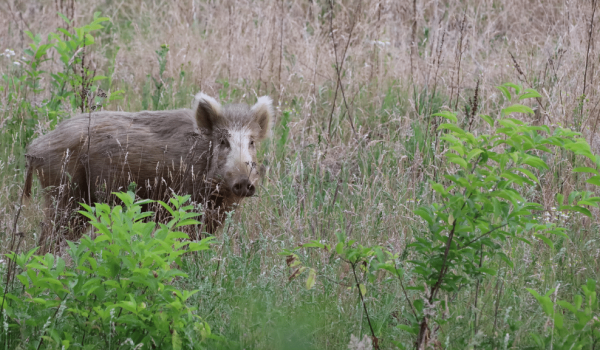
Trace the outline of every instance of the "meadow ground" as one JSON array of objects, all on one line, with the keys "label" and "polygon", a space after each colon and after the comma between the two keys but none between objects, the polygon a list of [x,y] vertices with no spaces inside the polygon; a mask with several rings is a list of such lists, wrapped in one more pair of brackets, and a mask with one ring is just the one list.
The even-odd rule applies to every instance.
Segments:
[{"label": "meadow ground", "polygon": [[[305,274],[290,280],[291,270],[281,252],[313,240],[335,242],[340,231],[364,245],[379,245],[399,254],[405,273],[400,279],[380,273],[376,282],[366,284],[365,304],[382,349],[394,348],[392,340],[411,348],[415,337],[397,326],[409,324],[410,302],[423,293],[400,285],[414,286],[415,276],[410,261],[414,256],[408,245],[427,233],[426,226],[413,210],[436,199],[429,181],[438,181],[447,170],[442,158],[448,150],[440,138],[438,111],[456,111],[461,126],[469,124],[475,134],[488,130],[483,119],[468,120],[468,115],[496,115],[510,103],[496,86],[509,82],[538,91],[542,97],[524,101],[536,113],[515,115],[534,125],[563,126],[582,133],[596,153],[600,153],[599,124],[599,23],[596,1],[390,1],[251,0],[127,1],[11,1],[0,3],[0,236],[2,253],[7,253],[24,178],[26,144],[84,107],[77,99],[79,89],[100,87],[107,95],[100,109],[132,111],[189,107],[195,93],[201,90],[224,103],[241,101],[252,105],[261,94],[273,96],[277,118],[272,139],[258,153],[268,169],[257,196],[248,199],[217,234],[213,250],[190,259],[183,269],[188,275],[187,288],[200,290],[191,300],[214,331],[248,349],[346,349],[353,337],[372,334],[348,264],[324,251],[297,251],[305,266],[313,267],[318,275],[314,287],[307,290]],[[549,219],[568,229],[568,239],[552,235],[553,247],[537,239],[504,241],[502,248],[513,268],[498,257],[483,260],[498,273],[461,286],[458,291],[440,297],[453,305],[446,316],[450,321],[431,329],[429,345],[434,348],[518,349],[536,345],[530,334],[550,334],[553,325],[527,287],[543,293],[555,288],[554,298],[572,300],[588,278],[598,279],[600,246],[597,209],[591,208],[593,217],[555,212],[555,195],[585,186],[584,181],[571,173],[574,164],[569,156],[559,154],[549,160],[550,171],[524,195],[552,212]],[[40,45],[68,38],[57,29],[72,31],[93,21],[95,11],[111,19],[92,32],[95,43],[62,50],[52,47],[34,63],[26,51],[32,42]],[[40,187],[22,211],[17,231],[24,233],[23,252],[34,246],[42,221]],[[95,81],[70,64],[76,56],[89,73],[107,78]],[[54,78],[59,73],[70,75],[72,80]]]}]

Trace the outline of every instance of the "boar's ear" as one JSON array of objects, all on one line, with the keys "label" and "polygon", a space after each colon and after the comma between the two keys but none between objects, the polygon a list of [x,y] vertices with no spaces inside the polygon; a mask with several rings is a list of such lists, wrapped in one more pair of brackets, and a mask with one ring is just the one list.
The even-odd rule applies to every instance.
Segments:
[{"label": "boar's ear", "polygon": [[272,103],[272,99],[267,96],[259,97],[257,103],[250,109],[253,113],[253,121],[259,125],[260,129],[257,136],[260,141],[269,135],[271,131],[272,125],[274,122],[274,113]]},{"label": "boar's ear", "polygon": [[194,112],[198,128],[204,129],[210,133],[211,133],[221,117],[221,105],[213,98],[205,94],[200,92],[195,97],[194,106],[195,104],[195,112]]}]

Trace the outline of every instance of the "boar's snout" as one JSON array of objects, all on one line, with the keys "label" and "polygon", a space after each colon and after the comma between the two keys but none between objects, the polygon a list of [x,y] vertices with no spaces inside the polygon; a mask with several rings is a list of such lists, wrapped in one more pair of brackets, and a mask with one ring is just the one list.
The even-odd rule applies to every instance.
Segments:
[{"label": "boar's snout", "polygon": [[248,177],[241,177],[236,180],[233,185],[232,190],[235,195],[241,197],[247,197],[252,196],[255,192],[255,187],[250,181]]}]

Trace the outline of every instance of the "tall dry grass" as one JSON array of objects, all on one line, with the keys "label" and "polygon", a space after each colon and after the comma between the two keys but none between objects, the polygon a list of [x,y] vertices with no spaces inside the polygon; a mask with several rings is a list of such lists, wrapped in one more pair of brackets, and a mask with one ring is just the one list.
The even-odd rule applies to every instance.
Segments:
[{"label": "tall dry grass", "polygon": [[[259,198],[252,198],[221,233],[228,244],[219,255],[258,257],[259,270],[285,281],[288,272],[276,252],[309,239],[331,238],[335,230],[344,230],[368,243],[384,244],[402,252],[420,224],[411,211],[419,200],[428,200],[422,184],[439,175],[439,154],[408,146],[419,124],[423,133],[431,133],[436,122],[429,115],[438,109],[459,109],[464,116],[479,81],[479,112],[485,114],[498,109],[502,94],[494,87],[508,80],[539,91],[544,97],[531,103],[536,115],[521,117],[532,123],[568,126],[583,133],[596,151],[600,152],[598,76],[598,13],[593,13],[593,1],[404,1],[289,1],[85,1],[8,1],[0,4],[0,52],[7,48],[17,51],[17,60],[29,42],[24,30],[44,36],[65,24],[56,14],[58,10],[73,20],[73,27],[86,23],[96,10],[111,18],[112,24],[102,31],[88,57],[100,74],[107,74],[115,51],[114,89],[126,89],[126,97],[102,108],[138,111],[149,75],[157,78],[158,66],[155,53],[162,43],[170,46],[165,77],[179,77],[183,70],[190,91],[199,89],[226,102],[244,100],[248,102],[265,93],[274,97],[280,119],[285,111],[293,111],[288,125],[290,134],[280,158],[271,150],[264,157],[271,167]],[[513,307],[533,311],[531,296],[521,296],[529,301],[520,305],[506,289],[522,291],[524,286],[550,287],[558,280],[570,278],[573,283],[598,274],[600,267],[596,262],[600,249],[591,241],[597,238],[597,221],[560,219],[576,227],[569,250],[577,251],[563,265],[544,246],[510,246],[511,257],[519,261],[514,271],[502,272],[502,279],[488,280],[482,289],[490,292],[480,297],[495,326],[499,315]],[[23,161],[10,144],[3,144],[6,156],[1,162],[0,232],[10,233],[15,210],[14,201],[21,187]],[[556,192],[573,190],[577,180],[568,176],[560,181],[548,180],[536,194],[550,208]],[[41,204],[35,200],[26,206],[18,231],[34,233],[39,231]],[[400,302],[371,299],[384,319]],[[0,91],[2,126],[12,118],[5,91]],[[341,284],[330,287],[346,302],[355,296]],[[570,165],[557,160],[552,169],[554,174],[568,174]],[[51,56],[43,68],[48,71],[59,71],[59,59]],[[15,67],[0,63],[0,74],[10,74]],[[543,322],[525,318],[523,330]],[[472,303],[473,295],[468,293],[455,302]],[[45,132],[49,127],[41,122],[36,131]],[[40,103],[43,94],[26,97]],[[347,312],[360,318],[360,310]],[[501,296],[507,300],[498,311]],[[526,339],[525,330],[517,338]]]},{"label": "tall dry grass", "polygon": [[[495,95],[494,85],[504,81],[514,81],[539,88],[547,98],[541,107],[540,116],[546,122],[571,123],[585,76],[589,110],[595,106],[598,54],[594,44],[597,25],[588,40],[592,10],[590,1],[558,2],[498,1],[454,2],[437,1],[406,3],[391,1],[344,1],[334,3],[333,34],[330,27],[330,3],[326,1],[193,1],[172,2],[159,1],[97,2],[79,1],[74,4],[72,17],[75,25],[84,23],[98,10],[113,19],[113,27],[102,39],[101,44],[122,47],[117,56],[116,79],[140,88],[147,74],[156,73],[157,63],[153,53],[162,42],[170,45],[167,73],[175,77],[182,66],[189,67],[189,78],[206,92],[216,94],[221,86],[217,81],[225,78],[234,86],[248,90],[248,94],[272,93],[281,105],[295,97],[305,97],[304,116],[308,116],[319,97],[316,88],[336,81],[334,45],[342,52],[349,40],[342,81],[351,102],[361,88],[370,87],[373,104],[381,104],[381,95],[376,93],[392,82],[430,88],[462,101],[478,79],[482,79],[482,95],[491,100]],[[18,50],[27,49],[28,39],[23,30],[44,35],[65,23],[55,14],[62,7],[69,11],[69,7],[58,1],[19,2],[9,1],[2,5],[0,19],[2,47]],[[100,68],[108,66],[108,59],[101,49],[92,54],[92,60]],[[295,125],[294,134],[306,134],[305,123]]]}]

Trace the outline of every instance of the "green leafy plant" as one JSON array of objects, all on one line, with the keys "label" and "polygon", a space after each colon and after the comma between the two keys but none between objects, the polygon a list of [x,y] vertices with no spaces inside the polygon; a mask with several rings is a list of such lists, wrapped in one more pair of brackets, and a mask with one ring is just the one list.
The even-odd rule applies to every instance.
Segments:
[{"label": "green leafy plant", "polygon": [[125,346],[138,349],[179,349],[183,347],[204,348],[203,341],[222,341],[220,337],[212,334],[210,327],[189,305],[190,299],[197,291],[178,288],[179,282],[188,276],[178,269],[184,255],[210,249],[211,237],[191,243],[187,234],[177,230],[185,226],[199,224],[194,218],[202,214],[191,212],[193,205],[183,205],[189,200],[189,196],[171,198],[170,205],[163,202],[157,202],[170,213],[171,219],[166,225],[144,220],[153,216],[154,212],[142,212],[142,206],[153,202],[149,200],[135,201],[135,194],[129,193],[114,193],[125,205],[111,208],[105,204],[97,204],[93,207],[82,204],[85,209],[80,213],[88,218],[95,231],[93,235],[83,237],[79,243],[68,242],[67,259],[50,254],[35,256],[36,248],[21,254],[7,254],[20,270],[16,277],[21,286],[5,292],[2,302],[5,324],[2,342],[12,348],[52,349],[58,347],[66,348],[73,347],[88,349],[100,347],[108,349]]},{"label": "green leafy plant", "polygon": [[[11,135],[18,134],[23,145],[27,144],[34,135],[35,125],[41,120],[47,119],[52,129],[63,117],[69,114],[68,105],[72,111],[78,109],[82,112],[94,109],[105,100],[110,101],[121,99],[123,91],[113,91],[109,96],[100,90],[97,83],[107,77],[97,74],[95,69],[90,69],[89,58],[86,62],[86,55],[90,47],[96,43],[93,33],[104,28],[102,23],[110,20],[106,17],[101,17],[99,12],[96,12],[91,22],[80,27],[75,27],[70,31],[63,28],[58,28],[56,33],[51,33],[44,42],[40,35],[25,31],[31,42],[28,48],[23,51],[25,55],[21,62],[16,62],[21,68],[18,73],[10,74],[3,74],[2,79],[4,85],[3,89],[8,93],[7,106],[11,106],[10,111],[13,119],[3,131]],[[48,55],[53,49],[57,52],[62,66],[62,72],[47,72],[42,69],[42,64],[48,60]],[[46,89],[51,92],[39,103],[33,103],[30,94],[37,95],[41,93]],[[43,86],[42,79],[45,74],[49,74],[49,87]],[[59,14],[64,21],[72,28],[72,23],[63,15]]]},{"label": "green leafy plant", "polygon": [[[308,268],[302,265],[300,258],[295,252],[301,248],[313,248],[324,249],[332,252],[332,256],[336,255],[351,266],[353,280],[352,281],[361,302],[370,330],[374,348],[379,350],[378,338],[371,321],[366,303],[364,298],[367,292],[365,284],[364,278],[358,276],[362,273],[372,283],[375,278],[375,272],[379,269],[389,267],[383,254],[382,250],[378,247],[365,247],[357,243],[356,240],[348,240],[345,234],[341,232],[336,232],[337,243],[333,249],[330,245],[317,241],[313,241],[291,250],[285,250],[279,254],[287,256],[287,260],[288,266],[294,269],[289,279],[292,280],[307,270],[306,289],[312,289],[316,282],[317,274],[315,268]],[[374,255],[377,255],[377,263],[368,264]]]},{"label": "green leafy plant", "polygon": [[[355,270],[356,264],[364,264],[366,270],[373,272],[379,269],[387,270],[399,277],[402,290],[410,306],[405,317],[411,324],[398,326],[413,335],[416,349],[424,348],[431,337],[435,325],[445,325],[452,317],[452,307],[443,296],[459,293],[464,286],[475,285],[477,295],[480,282],[488,276],[496,275],[497,271],[492,262],[499,258],[512,268],[512,262],[503,251],[504,243],[512,239],[531,244],[530,238],[542,240],[552,249],[554,235],[569,239],[564,230],[555,223],[545,221],[541,214],[546,210],[540,203],[526,201],[525,193],[540,186],[539,177],[549,169],[546,160],[560,149],[584,158],[595,167],[577,167],[573,171],[593,174],[588,183],[598,185],[600,177],[597,169],[600,159],[591,153],[590,147],[580,134],[567,129],[557,128],[553,131],[547,126],[532,126],[509,116],[513,113],[534,114],[530,107],[520,104],[515,104],[501,110],[496,121],[487,115],[480,116],[489,126],[492,133],[476,135],[462,128],[455,113],[441,112],[433,115],[448,120],[437,128],[445,133],[441,138],[446,149],[443,163],[446,173],[440,182],[431,181],[431,187],[436,193],[432,204],[420,206],[413,212],[420,217],[426,233],[414,236],[414,242],[406,246],[411,260],[401,262],[410,264],[414,284],[405,288],[402,282],[402,269],[397,268],[398,255],[382,251],[377,247],[353,246],[356,242],[339,236],[335,251]],[[576,212],[591,217],[590,206],[597,208],[600,198],[587,191],[573,191],[566,202],[563,194],[557,193],[558,211]],[[515,84],[505,84],[499,88],[508,99],[513,99],[508,89],[513,87],[520,99],[540,97],[533,89],[523,90]],[[329,245],[314,241],[303,246],[330,249]],[[414,290],[420,296],[411,302],[405,290]],[[373,254],[378,259],[370,259]],[[295,252],[285,251],[289,255]]]},{"label": "green leafy plant", "polygon": [[[153,110],[160,110],[165,108],[169,105],[169,100],[165,98],[166,89],[172,86],[173,78],[168,78],[164,76],[166,69],[169,47],[167,44],[162,44],[159,50],[154,51],[156,52],[159,69],[158,78],[153,77],[149,73],[148,78],[143,90],[142,97],[142,109],[149,109],[148,99],[149,97],[152,103]],[[150,79],[151,79],[154,86],[154,90],[151,96],[150,95],[151,86]]]},{"label": "green leafy plant", "polygon": [[[71,32],[59,27],[58,32],[51,35],[55,42],[54,46],[60,57],[64,70],[62,73],[53,74],[55,89],[59,91],[59,95],[64,92],[66,85],[70,86],[73,93],[69,94],[71,105],[74,110],[79,108],[81,113],[86,112],[91,105],[89,94],[95,81],[106,79],[105,76],[97,75],[95,70],[90,69],[89,64],[86,64],[86,48],[95,43],[95,39],[90,33],[103,28],[102,23],[109,20],[107,17],[100,17],[100,13],[96,11],[92,22],[81,27],[77,27]],[[70,27],[73,24],[65,17],[61,15],[61,17]]]},{"label": "green leafy plant", "polygon": [[[497,271],[483,263],[496,255],[512,267],[512,263],[502,251],[502,243],[510,239],[516,239],[530,243],[526,237],[537,237],[552,247],[552,242],[548,235],[558,235],[568,238],[563,229],[552,223],[543,223],[535,213],[544,211],[544,207],[538,203],[528,202],[523,195],[526,190],[539,184],[538,174],[549,168],[541,155],[554,152],[551,148],[563,148],[596,161],[584,139],[578,138],[579,134],[565,129],[556,129],[553,134],[547,126],[529,126],[518,120],[507,116],[512,112],[533,113],[527,106],[515,105],[503,109],[496,129],[494,121],[489,116],[482,116],[495,133],[476,136],[458,127],[456,115],[446,112],[436,114],[450,121],[438,127],[449,132],[442,137],[450,151],[444,155],[447,162],[455,165],[453,173],[444,175],[445,183],[432,183],[432,187],[438,194],[440,201],[417,209],[415,213],[422,218],[429,231],[428,235],[418,238],[410,245],[417,257],[410,261],[414,266],[414,272],[423,283],[417,283],[417,289],[424,293],[423,302],[433,308],[437,305],[447,308],[439,297],[440,292],[454,293],[459,291],[461,285],[469,284],[487,275],[495,275]],[[585,195],[589,200],[584,203],[561,205],[558,210],[576,211],[591,216],[585,205],[598,203],[600,198]],[[414,329],[418,347],[424,342],[430,329],[431,318],[423,317],[418,330]]]},{"label": "green leafy plant", "polygon": [[600,338],[600,306],[598,302],[596,288],[597,284],[595,280],[588,279],[586,285],[582,286],[583,295],[575,295],[573,304],[564,300],[558,300],[554,301],[551,299],[556,299],[557,288],[551,290],[542,296],[533,289],[526,288],[538,301],[549,321],[551,325],[549,334],[545,335],[530,333],[539,349],[547,349],[549,348],[558,350],[569,349],[593,349],[599,346]]}]

